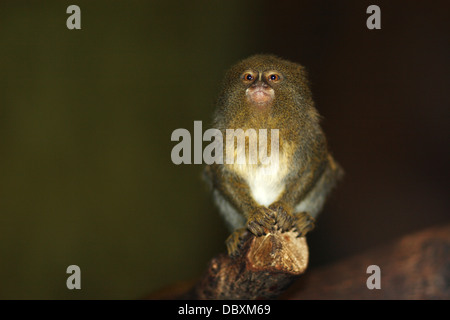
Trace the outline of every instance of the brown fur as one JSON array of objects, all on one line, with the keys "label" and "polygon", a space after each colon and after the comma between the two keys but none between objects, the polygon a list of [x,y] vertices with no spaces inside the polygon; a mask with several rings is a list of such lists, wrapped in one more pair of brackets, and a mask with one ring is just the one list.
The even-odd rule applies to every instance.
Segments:
[{"label": "brown fur", "polygon": [[[236,64],[226,74],[218,100],[213,123],[213,127],[222,131],[225,144],[225,129],[279,129],[280,145],[280,164],[285,170],[282,181],[283,191],[275,202],[268,207],[259,205],[252,196],[245,170],[253,170],[253,167],[222,164],[214,164],[206,168],[206,174],[220,198],[228,202],[246,221],[244,227],[233,222],[231,226],[240,235],[246,228],[256,235],[260,235],[270,231],[276,227],[286,230],[293,228],[304,234],[312,228],[313,220],[308,213],[294,212],[295,206],[305,199],[309,201],[322,201],[342,174],[342,170],[329,153],[325,136],[319,124],[320,117],[314,105],[305,70],[301,65],[270,55],[255,55]],[[258,109],[246,96],[247,84],[243,83],[242,74],[248,70],[252,70],[260,73],[273,70],[282,75],[282,80],[277,83],[268,83],[275,93],[273,101],[266,108]],[[230,254],[236,252],[239,237],[235,234],[227,244]]]}]

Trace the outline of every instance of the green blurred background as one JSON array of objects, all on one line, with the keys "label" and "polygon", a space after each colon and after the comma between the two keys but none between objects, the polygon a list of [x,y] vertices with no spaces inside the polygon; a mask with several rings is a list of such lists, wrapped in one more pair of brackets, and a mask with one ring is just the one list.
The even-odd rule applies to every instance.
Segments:
[{"label": "green blurred background", "polygon": [[[0,7],[0,299],[138,299],[161,287],[198,276],[214,254],[225,250],[223,243],[227,232],[209,197],[201,178],[201,165],[172,165],[170,152],[175,143],[170,141],[172,130],[186,128],[192,132],[194,119],[208,125],[223,72],[233,63],[254,53],[269,52],[304,64],[310,71],[318,109],[324,117],[323,125],[335,155],[348,174],[333,196],[310,239],[311,267],[319,266],[413,230],[448,220],[448,119],[448,48],[445,24],[447,12],[444,1],[426,5],[421,2],[312,1],[84,1],[1,1]],[[382,11],[382,30],[370,31],[366,28],[366,7],[378,3]],[[81,7],[81,30],[68,30],[66,9],[71,3]],[[73,263],[81,268],[81,290],[68,290],[66,268]]]}]

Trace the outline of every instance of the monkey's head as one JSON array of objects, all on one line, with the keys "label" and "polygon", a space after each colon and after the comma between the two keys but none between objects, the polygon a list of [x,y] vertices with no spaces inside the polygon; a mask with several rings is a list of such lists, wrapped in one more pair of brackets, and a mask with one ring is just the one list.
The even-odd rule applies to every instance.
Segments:
[{"label": "monkey's head", "polygon": [[279,58],[273,55],[254,55],[236,64],[226,73],[218,103],[219,113],[229,114],[231,116],[249,117],[270,114],[274,116],[280,116],[297,114],[300,112],[314,112],[313,104],[307,78],[306,72],[301,65]]}]

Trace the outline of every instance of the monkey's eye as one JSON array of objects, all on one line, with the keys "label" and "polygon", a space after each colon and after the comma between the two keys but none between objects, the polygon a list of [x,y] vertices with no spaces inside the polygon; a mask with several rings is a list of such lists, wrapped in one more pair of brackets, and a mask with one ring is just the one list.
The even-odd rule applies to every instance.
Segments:
[{"label": "monkey's eye", "polygon": [[280,76],[276,74],[272,74],[269,76],[269,80],[272,81],[278,81],[280,80]]},{"label": "monkey's eye", "polygon": [[251,73],[245,73],[244,75],[243,73],[242,79],[245,81],[253,81],[255,78],[253,74]]}]

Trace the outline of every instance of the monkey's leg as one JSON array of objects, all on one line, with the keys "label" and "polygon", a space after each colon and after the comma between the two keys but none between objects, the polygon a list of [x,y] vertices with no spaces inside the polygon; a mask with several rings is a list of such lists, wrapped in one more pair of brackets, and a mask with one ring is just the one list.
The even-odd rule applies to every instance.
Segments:
[{"label": "monkey's leg", "polygon": [[236,230],[227,238],[226,243],[227,251],[230,256],[236,256],[238,253],[243,241],[242,241],[245,236],[247,233],[247,228],[240,228]]}]

